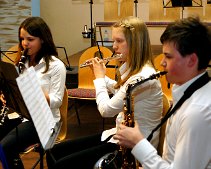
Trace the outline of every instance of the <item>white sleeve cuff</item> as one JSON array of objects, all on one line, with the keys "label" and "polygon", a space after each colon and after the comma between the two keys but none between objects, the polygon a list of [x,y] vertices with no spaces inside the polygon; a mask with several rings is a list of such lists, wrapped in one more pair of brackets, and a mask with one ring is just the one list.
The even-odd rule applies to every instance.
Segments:
[{"label": "white sleeve cuff", "polygon": [[132,153],[139,162],[142,163],[148,158],[150,154],[152,154],[153,151],[157,151],[156,150],[147,140],[148,139],[144,139],[140,141],[134,146],[133,150],[132,148]]}]

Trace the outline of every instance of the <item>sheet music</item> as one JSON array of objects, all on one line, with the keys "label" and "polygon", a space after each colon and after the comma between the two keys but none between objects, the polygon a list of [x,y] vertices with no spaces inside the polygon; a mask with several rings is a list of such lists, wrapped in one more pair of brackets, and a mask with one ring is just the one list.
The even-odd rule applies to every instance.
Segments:
[{"label": "sheet music", "polygon": [[[49,147],[48,143],[51,138],[57,124],[56,123],[54,119],[50,108],[45,97],[41,87],[39,83],[39,81],[35,71],[33,67],[30,67],[21,74],[20,75],[16,80],[20,91],[27,107],[32,119],[38,134],[41,143],[44,149],[48,149],[52,147],[51,146]],[[55,141],[54,139],[53,142]]]}]

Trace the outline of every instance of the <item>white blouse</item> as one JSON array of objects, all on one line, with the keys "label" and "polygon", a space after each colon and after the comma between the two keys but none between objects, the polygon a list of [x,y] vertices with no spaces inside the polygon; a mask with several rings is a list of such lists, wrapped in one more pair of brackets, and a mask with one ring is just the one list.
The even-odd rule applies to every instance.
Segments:
[{"label": "white blouse", "polygon": [[[59,109],[62,103],[63,95],[64,95],[64,91],[66,76],[66,69],[62,61],[57,58],[54,56],[52,56],[52,59],[54,60],[50,60],[49,64],[49,68],[47,72],[46,73],[42,73],[45,69],[45,62],[43,58],[40,60],[39,64],[38,64],[34,67],[41,86],[42,90],[48,93],[49,94],[50,102],[50,108],[54,117],[56,122],[58,122],[60,119],[60,111]],[[28,67],[28,63],[26,63],[26,67]]]},{"label": "white blouse", "polygon": [[[147,78],[155,72],[154,68],[148,65],[145,65],[142,70],[142,71],[132,76],[118,89],[114,89],[115,81],[107,77],[103,78],[94,79],[94,83],[96,91],[96,100],[99,112],[104,117],[113,117],[118,114],[116,122],[118,123],[119,119],[122,119],[122,113],[125,101],[125,98],[128,84],[132,83],[137,82],[137,78],[139,80],[143,78]],[[136,92],[134,102],[134,113],[135,119],[138,123],[146,138],[154,128],[160,122],[162,111],[162,92],[161,85],[159,80],[149,80],[139,86]],[[126,70],[126,62],[120,68],[121,79],[127,76],[130,70]],[[116,129],[117,128],[105,131],[102,136],[102,140],[106,139],[110,135],[116,133]],[[157,147],[159,139],[159,130],[154,135],[152,140],[152,144]],[[109,98],[109,92],[114,94],[112,98]],[[111,141],[114,142],[114,140]]]}]

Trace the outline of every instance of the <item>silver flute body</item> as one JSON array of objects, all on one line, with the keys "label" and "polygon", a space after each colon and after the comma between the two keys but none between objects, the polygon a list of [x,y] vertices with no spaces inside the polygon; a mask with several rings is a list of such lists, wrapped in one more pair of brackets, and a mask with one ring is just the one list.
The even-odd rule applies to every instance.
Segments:
[{"label": "silver flute body", "polygon": [[[113,55],[113,57],[110,57],[102,59],[103,62],[107,62],[112,60],[116,60],[117,59],[122,58],[122,54],[117,54]],[[83,63],[80,65],[80,68],[86,67],[92,65],[92,62],[91,61],[87,61]]]}]

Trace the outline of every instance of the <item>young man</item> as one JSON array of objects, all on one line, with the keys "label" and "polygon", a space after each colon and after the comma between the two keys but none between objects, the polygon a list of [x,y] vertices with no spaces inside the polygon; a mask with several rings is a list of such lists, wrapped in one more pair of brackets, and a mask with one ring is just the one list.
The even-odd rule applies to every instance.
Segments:
[{"label": "young man", "polygon": [[211,57],[211,33],[208,27],[203,24],[198,18],[191,17],[169,24],[161,37],[161,41],[163,45],[163,49],[164,57],[161,63],[165,70],[168,72],[166,76],[168,82],[174,84],[172,91],[173,97],[173,106],[177,103],[183,95],[185,90],[198,79],[204,77],[207,79],[206,84],[199,88],[194,90],[193,94],[174,112],[168,120],[166,130],[166,136],[164,145],[162,158],[158,156],[156,150],[144,137],[142,133],[137,126],[131,128],[121,125],[120,129],[114,137],[114,138],[118,140],[120,145],[132,148],[132,153],[144,168],[157,169],[163,168],[188,169],[200,169],[211,168],[211,146],[210,142],[211,138],[211,98],[210,100],[211,83],[206,73],[206,69]]}]

